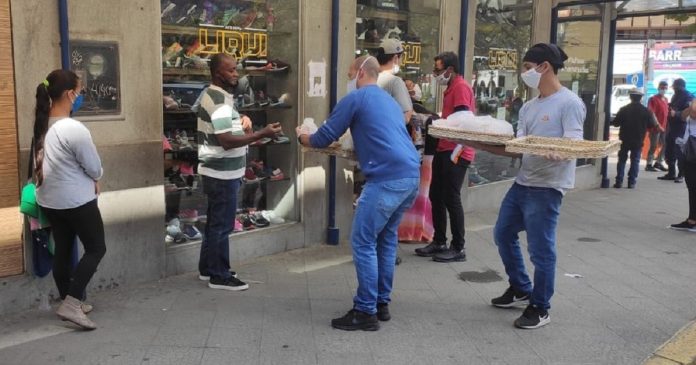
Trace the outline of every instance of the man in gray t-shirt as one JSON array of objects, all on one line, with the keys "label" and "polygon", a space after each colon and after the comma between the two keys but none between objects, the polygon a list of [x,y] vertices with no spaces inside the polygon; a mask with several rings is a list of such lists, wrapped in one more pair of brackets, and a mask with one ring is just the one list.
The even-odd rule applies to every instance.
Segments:
[{"label": "man in gray t-shirt", "polygon": [[395,75],[400,69],[401,56],[403,53],[403,48],[400,41],[393,39],[386,39],[381,44],[376,56],[379,63],[381,71],[377,81],[377,85],[384,90],[395,99],[400,106],[404,114],[404,118],[405,124],[409,122],[413,113],[412,101],[405,83],[402,79]]},{"label": "man in gray t-shirt", "polygon": [[[549,323],[550,300],[554,291],[556,260],[556,227],[563,196],[567,190],[574,187],[576,160],[563,160],[556,154],[541,156],[523,154],[522,167],[513,185],[504,198],[494,230],[494,239],[509,278],[509,287],[503,295],[490,301],[493,306],[506,308],[529,303],[522,315],[514,323],[517,328],[531,329],[538,328]],[[530,48],[524,56],[522,79],[528,86],[539,90],[539,96],[526,103],[520,111],[517,136],[527,136],[561,137],[573,139],[582,139],[586,108],[579,97],[561,85],[557,73],[568,56],[554,44],[537,44]],[[530,258],[535,268],[533,284],[526,271],[518,234],[526,230]],[[505,152],[504,147],[492,147],[474,143],[475,147],[498,154],[516,157],[521,155]]]}]

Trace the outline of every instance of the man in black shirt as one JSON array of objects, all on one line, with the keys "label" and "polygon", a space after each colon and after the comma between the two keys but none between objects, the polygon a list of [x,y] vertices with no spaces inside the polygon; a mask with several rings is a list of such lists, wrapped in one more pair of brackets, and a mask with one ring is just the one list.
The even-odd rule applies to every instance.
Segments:
[{"label": "man in black shirt", "polygon": [[694,96],[686,89],[686,82],[682,79],[675,79],[672,86],[674,93],[669,104],[670,109],[669,113],[667,131],[665,139],[665,157],[668,167],[668,174],[657,178],[661,180],[672,180],[677,183],[683,182],[684,173],[681,158],[681,150],[676,144],[676,139],[684,135],[686,128],[686,122],[681,117],[681,113],[690,106]]},{"label": "man in black shirt", "polygon": [[653,115],[641,102],[643,94],[639,89],[634,89],[629,92],[631,103],[621,108],[618,112],[612,125],[620,127],[619,137],[622,142],[618,160],[616,181],[614,185],[615,188],[622,188],[625,168],[629,152],[630,152],[631,162],[628,177],[628,188],[631,189],[635,187],[641,156],[642,148],[648,126],[656,128],[662,132],[662,128],[657,122]]}]

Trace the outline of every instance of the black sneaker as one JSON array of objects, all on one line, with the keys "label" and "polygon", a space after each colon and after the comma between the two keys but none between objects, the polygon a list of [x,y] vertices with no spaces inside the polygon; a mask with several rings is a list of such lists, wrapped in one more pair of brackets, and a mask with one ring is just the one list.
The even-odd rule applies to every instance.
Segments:
[{"label": "black sneaker", "polygon": [[392,318],[391,317],[389,310],[388,303],[377,303],[377,317],[379,321],[388,321]]},{"label": "black sneaker", "polygon": [[654,168],[661,171],[666,172],[668,171],[668,167],[660,163],[655,162],[653,166]]},{"label": "black sneaker", "polygon": [[675,176],[673,175],[668,174],[658,177],[657,178],[657,179],[662,180],[675,180]]},{"label": "black sneaker", "polygon": [[675,183],[683,183],[684,179],[685,178],[681,176],[677,176],[674,180]]},{"label": "black sneaker", "polygon": [[636,183],[628,183],[628,184],[627,188],[630,189],[634,189],[636,185]]},{"label": "black sneaker", "polygon": [[645,168],[645,171],[651,172],[655,172],[660,171],[657,168],[651,165],[647,165]]},{"label": "black sneaker", "polygon": [[[210,279],[210,275],[206,274],[199,274],[198,278],[202,281],[209,281]],[[238,276],[237,272],[229,270],[231,271],[229,271],[232,277],[237,278],[238,278]]]},{"label": "black sneaker", "polygon": [[669,228],[677,230],[688,231],[692,231],[696,230],[696,224],[692,224],[687,220],[684,221],[680,223],[670,225]]},{"label": "black sneaker", "polygon": [[450,248],[443,252],[438,253],[433,256],[433,261],[442,263],[457,262],[461,262],[466,261],[466,255],[463,249],[461,250],[452,249]]},{"label": "black sneaker", "polygon": [[218,289],[236,291],[241,291],[249,289],[249,285],[234,277],[231,277],[227,279],[222,279],[211,277],[207,287],[214,289]]},{"label": "black sneaker", "polygon": [[431,243],[424,247],[415,249],[416,255],[423,257],[431,257],[438,253],[443,252],[447,250],[446,244],[443,244],[435,242],[431,242]]},{"label": "black sneaker", "polygon": [[613,187],[618,189],[622,188],[622,183],[616,182],[613,186]]},{"label": "black sneaker", "polygon": [[511,287],[509,287],[502,296],[495,298],[491,300],[491,305],[502,308],[509,308],[524,305],[528,305],[529,301],[530,295],[526,293],[522,293],[518,292]]},{"label": "black sneaker", "polygon": [[352,308],[345,316],[331,320],[331,324],[333,328],[349,331],[359,330],[370,331],[377,331],[380,326],[376,315],[372,315],[353,309]]},{"label": "black sneaker", "polygon": [[515,327],[523,329],[535,329],[547,325],[550,321],[550,317],[548,311],[540,309],[532,305],[528,305],[521,316],[514,322]]}]

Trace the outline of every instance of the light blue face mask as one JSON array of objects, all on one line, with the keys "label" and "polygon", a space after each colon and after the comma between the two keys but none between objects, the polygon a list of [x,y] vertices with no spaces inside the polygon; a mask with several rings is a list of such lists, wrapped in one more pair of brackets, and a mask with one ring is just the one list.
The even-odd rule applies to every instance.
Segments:
[{"label": "light blue face mask", "polygon": [[80,108],[82,106],[83,100],[84,99],[82,94],[79,94],[74,101],[72,105],[72,109],[71,111],[72,113],[76,113]]}]

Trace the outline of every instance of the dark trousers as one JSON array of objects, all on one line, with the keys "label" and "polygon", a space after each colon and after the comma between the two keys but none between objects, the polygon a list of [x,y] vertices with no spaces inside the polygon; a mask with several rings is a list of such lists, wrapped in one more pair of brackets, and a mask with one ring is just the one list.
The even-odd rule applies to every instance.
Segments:
[{"label": "dark trousers", "polygon": [[447,240],[446,232],[447,228],[447,215],[449,212],[450,222],[450,227],[452,235],[451,249],[461,250],[464,248],[465,238],[464,213],[461,201],[461,191],[468,167],[470,162],[460,158],[457,164],[453,163],[450,158],[452,151],[445,152],[437,152],[434,156],[432,168],[432,178],[429,192],[432,208],[432,216],[435,233],[433,241],[442,244],[446,244]]},{"label": "dark trousers", "polygon": [[233,230],[237,206],[237,196],[242,179],[224,180],[203,176],[203,188],[208,199],[207,218],[204,235],[201,246],[199,265],[200,274],[219,279],[227,279],[231,276],[229,272],[230,268],[229,249],[229,236]]},{"label": "dark trousers", "polygon": [[[99,264],[106,252],[104,226],[96,199],[79,207],[70,209],[57,209],[41,208],[51,223],[55,246],[53,269],[53,275],[61,298],[64,299],[68,295],[81,300],[87,285],[96,271]],[[72,270],[72,261],[75,237],[78,237],[83,245],[85,252],[76,267]]]},{"label": "dark trousers", "polygon": [[682,137],[685,131],[685,123],[678,124],[671,121],[668,125],[668,130],[665,139],[665,157],[668,167],[668,174],[671,176],[677,176],[677,168],[678,170],[678,176],[684,176],[683,166],[680,147],[676,145],[676,139]]},{"label": "dark trousers", "polygon": [[684,174],[686,185],[688,190],[689,204],[689,219],[696,220],[696,163],[692,162],[684,162],[683,166],[684,168]]},{"label": "dark trousers", "polygon": [[625,168],[629,153],[630,153],[630,165],[628,175],[628,184],[631,185],[635,184],[638,175],[642,149],[642,146],[628,146],[622,145],[618,153],[617,173],[616,178],[616,183],[621,184],[623,183]]}]

